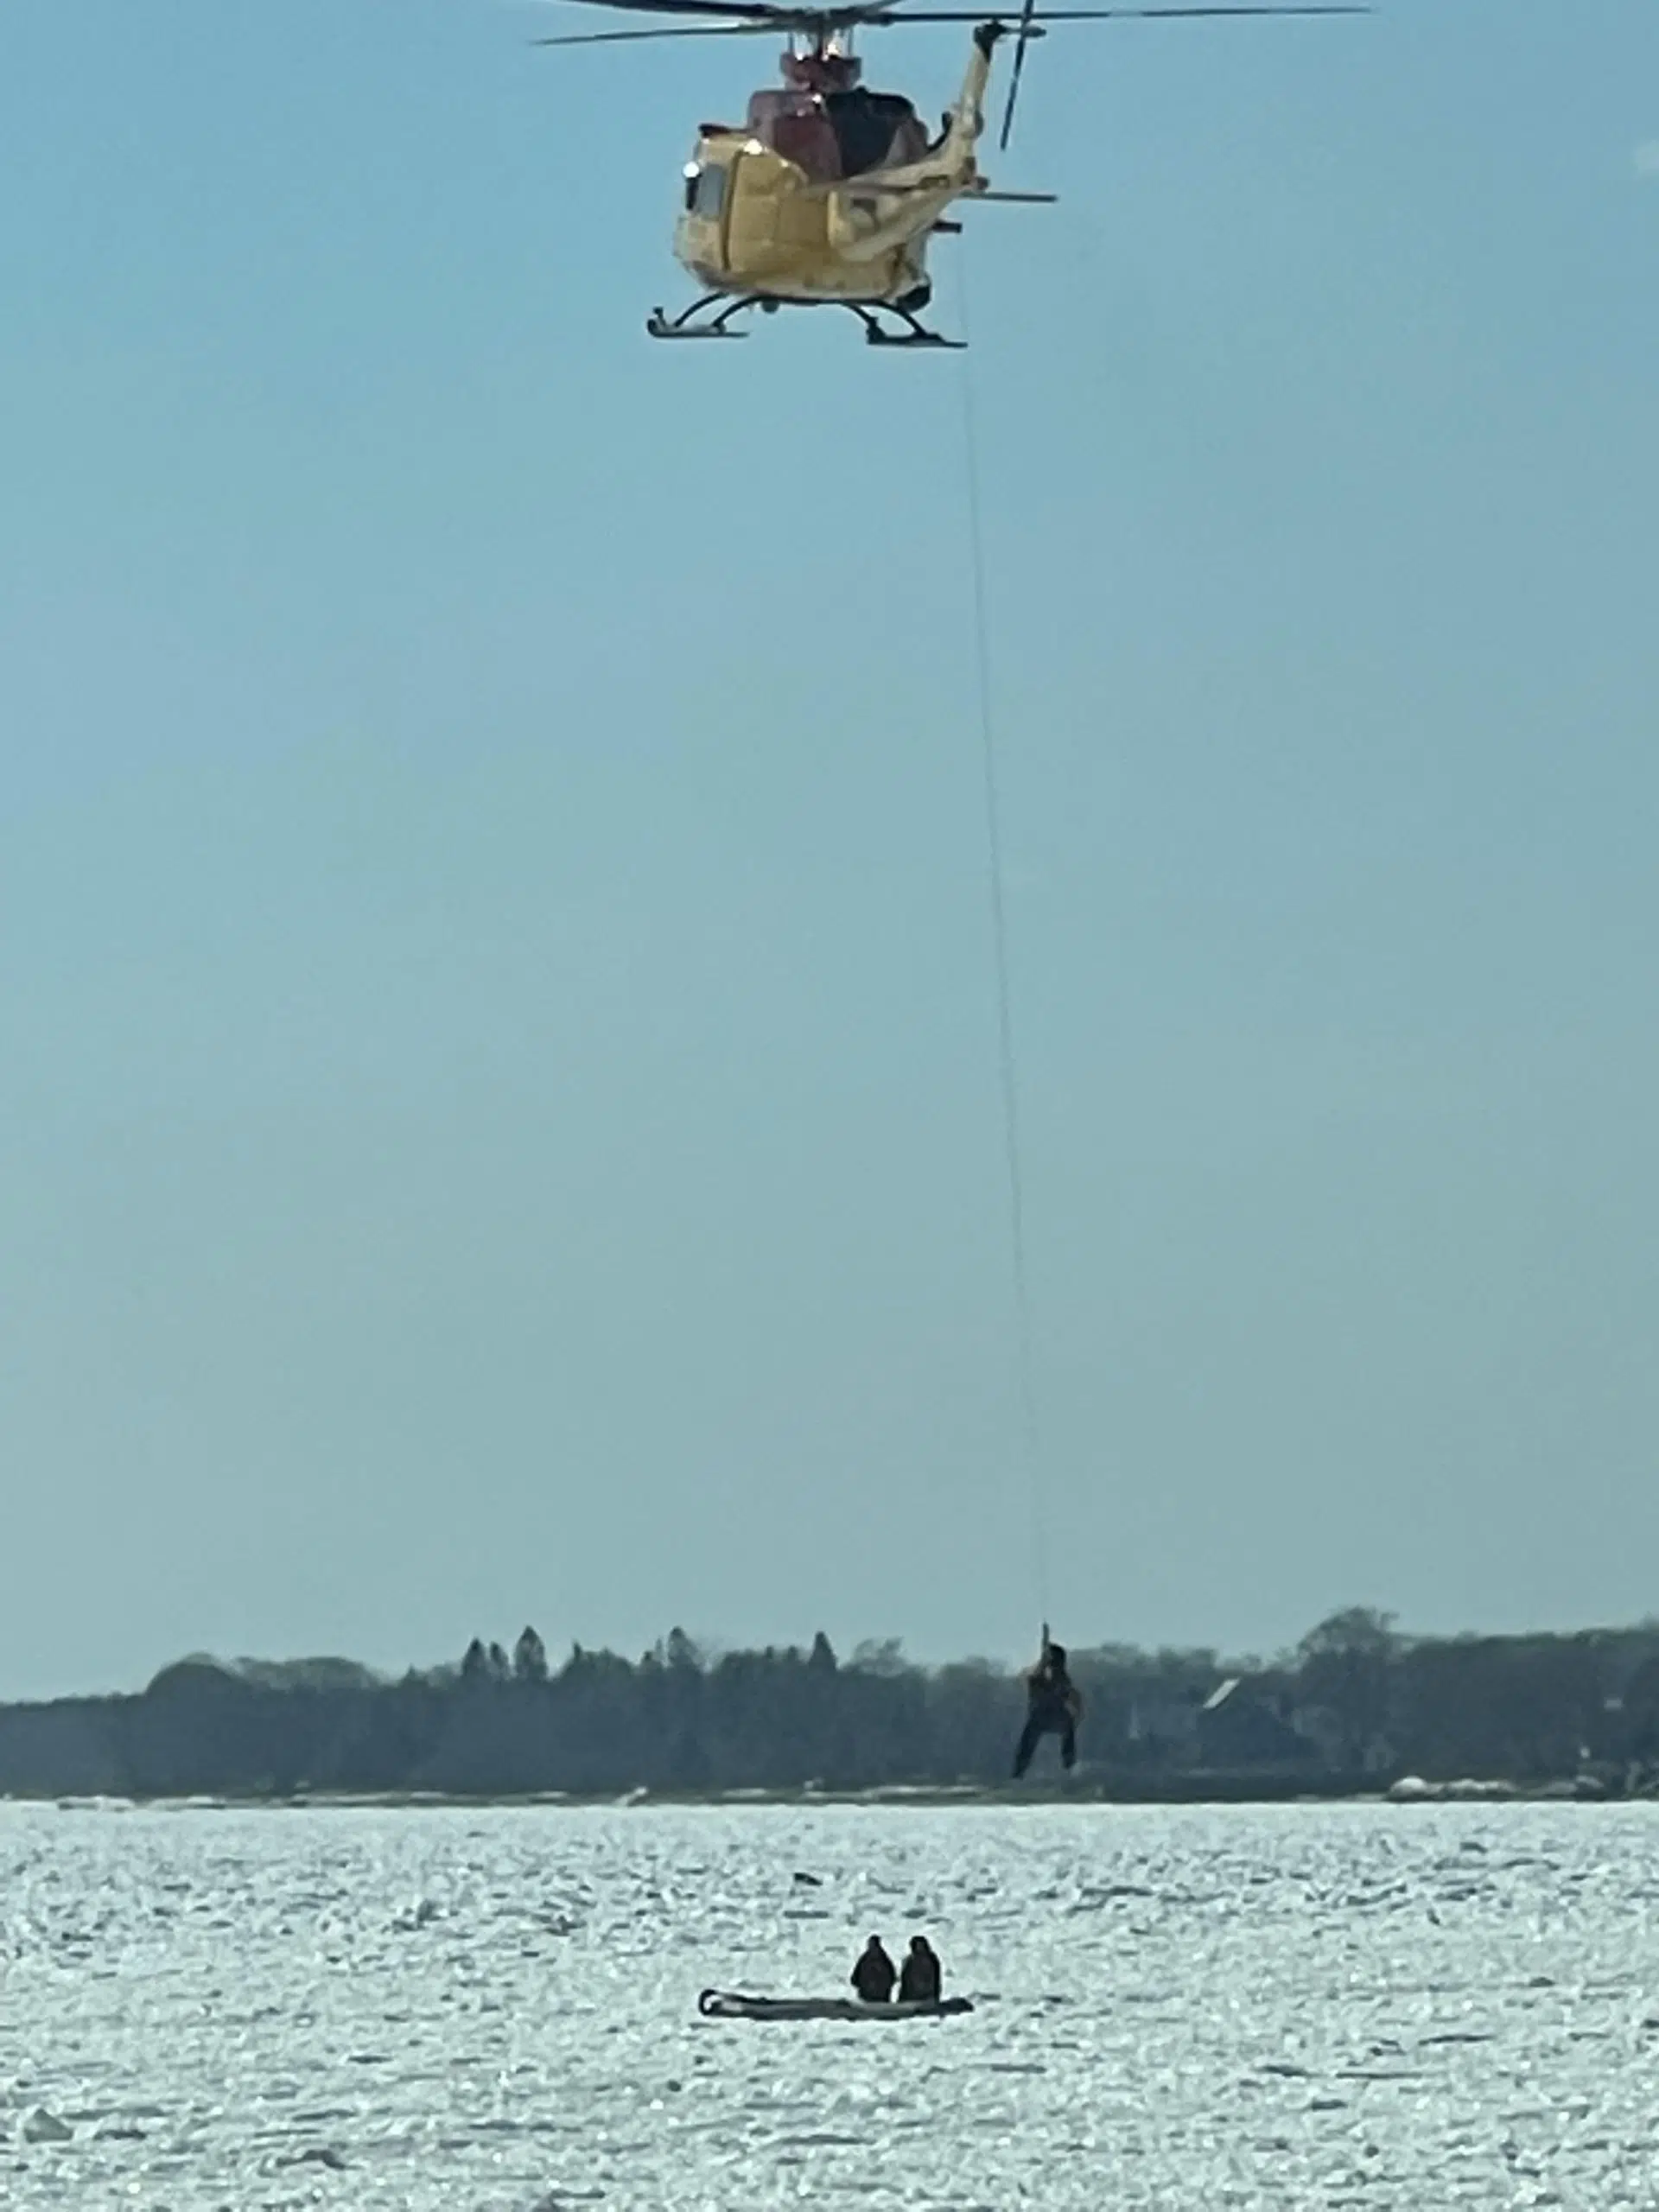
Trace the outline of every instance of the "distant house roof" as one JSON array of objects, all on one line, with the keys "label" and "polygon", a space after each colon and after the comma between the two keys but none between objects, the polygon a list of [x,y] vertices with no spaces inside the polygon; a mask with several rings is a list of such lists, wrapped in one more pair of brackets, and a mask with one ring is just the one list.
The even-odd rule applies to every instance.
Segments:
[{"label": "distant house roof", "polygon": [[1198,1712],[1198,1700],[1194,1694],[1160,1690],[1138,1694],[1130,1700],[1128,1714],[1128,1734],[1132,1741],[1188,1742],[1195,1732]]},{"label": "distant house roof", "polygon": [[1202,1710],[1206,1713],[1217,1711],[1227,1702],[1241,1687],[1242,1677],[1229,1677],[1221,1682],[1204,1703]]}]

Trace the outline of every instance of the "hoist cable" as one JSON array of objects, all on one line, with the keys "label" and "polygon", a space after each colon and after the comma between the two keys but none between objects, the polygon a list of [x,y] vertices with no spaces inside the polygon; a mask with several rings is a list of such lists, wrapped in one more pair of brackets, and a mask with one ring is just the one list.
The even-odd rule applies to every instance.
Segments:
[{"label": "hoist cable", "polygon": [[[960,362],[983,796],[996,1002],[1000,1087],[1007,1180],[1024,1478],[1030,1502],[1033,1566],[1039,1611],[1046,1618],[1049,1611],[1048,1545],[1041,1437],[1027,1259],[1027,1216],[1006,890],[1001,778],[995,718],[978,436],[970,350],[962,352]],[[965,250],[958,250],[959,314],[963,340],[969,340]]]}]

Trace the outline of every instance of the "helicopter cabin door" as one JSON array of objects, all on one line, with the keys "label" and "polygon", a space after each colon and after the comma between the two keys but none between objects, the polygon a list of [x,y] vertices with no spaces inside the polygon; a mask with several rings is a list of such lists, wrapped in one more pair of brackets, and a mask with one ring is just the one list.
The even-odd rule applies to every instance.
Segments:
[{"label": "helicopter cabin door", "polygon": [[676,243],[679,258],[705,282],[717,286],[728,272],[728,232],[741,141],[729,134],[722,134],[724,143],[711,145],[706,139],[700,143],[696,157],[685,165],[684,204]]}]

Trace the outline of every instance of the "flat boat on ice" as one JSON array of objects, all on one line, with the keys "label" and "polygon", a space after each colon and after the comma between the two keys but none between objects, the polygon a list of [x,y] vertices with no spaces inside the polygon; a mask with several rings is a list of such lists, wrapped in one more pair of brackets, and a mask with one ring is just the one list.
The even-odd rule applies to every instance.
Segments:
[{"label": "flat boat on ice", "polygon": [[771,2021],[830,2020],[834,2021],[893,2020],[944,2018],[967,2013],[974,2009],[970,2000],[960,1996],[927,2001],[902,2001],[878,2004],[842,1998],[777,1998],[750,1995],[708,1988],[699,1993],[698,2012],[706,2018]]}]

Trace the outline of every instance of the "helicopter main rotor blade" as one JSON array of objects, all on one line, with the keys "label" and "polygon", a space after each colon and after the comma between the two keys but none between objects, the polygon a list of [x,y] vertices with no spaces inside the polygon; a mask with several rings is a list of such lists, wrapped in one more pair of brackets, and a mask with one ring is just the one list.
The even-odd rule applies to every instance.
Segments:
[{"label": "helicopter main rotor blade", "polygon": [[[636,31],[554,35],[531,41],[545,48],[627,41],[658,37],[800,32],[822,39],[835,32],[856,27],[890,28],[908,25],[985,22],[988,9],[909,9],[897,0],[855,0],[852,4],[815,8],[776,4],[774,0],[583,0],[631,13],[698,18],[696,28],[666,26]],[[1006,147],[1027,47],[1050,22],[1116,20],[1147,21],[1370,15],[1375,10],[1360,0],[1272,0],[1272,4],[1185,4],[1044,8],[1039,0],[1023,0],[1001,144]]]},{"label": "helicopter main rotor blade", "polygon": [[673,16],[688,16],[730,21],[755,29],[783,28],[795,22],[801,11],[789,7],[769,4],[769,0],[598,0],[598,3],[628,12]]},{"label": "helicopter main rotor blade", "polygon": [[563,35],[542,38],[531,41],[533,46],[545,48],[578,47],[593,44],[773,35],[777,27],[771,23],[721,22],[692,26],[670,26],[627,31]]},{"label": "helicopter main rotor blade", "polygon": [[[750,30],[800,31],[821,35],[880,17],[892,10],[893,0],[850,0],[850,4],[819,6],[777,4],[777,0],[584,0],[584,4],[597,4],[637,13],[710,18],[741,24]],[[984,10],[963,19],[977,22],[984,17]],[[539,44],[576,41],[543,39],[531,41]]]},{"label": "helicopter main rotor blade", "polygon": [[[1037,9],[1031,11],[1032,36],[1039,35],[1044,24],[1058,22],[1120,20],[1164,20],[1370,16],[1376,11],[1373,5],[1357,3],[1353,4],[1284,4],[1232,6],[1218,5]],[[858,19],[874,27],[899,27],[912,23],[977,23],[988,20],[986,10],[918,10],[887,6]]]}]

